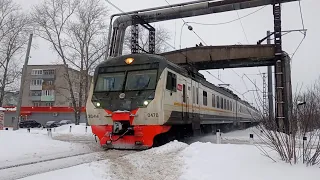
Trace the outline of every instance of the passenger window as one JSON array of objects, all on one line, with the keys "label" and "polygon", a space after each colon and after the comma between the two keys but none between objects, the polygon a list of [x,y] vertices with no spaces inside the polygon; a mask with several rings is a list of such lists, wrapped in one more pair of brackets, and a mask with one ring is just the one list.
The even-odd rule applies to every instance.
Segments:
[{"label": "passenger window", "polygon": [[216,99],[215,101],[215,96],[216,95],[212,94],[212,107],[215,107],[215,105]]},{"label": "passenger window", "polygon": [[168,90],[176,92],[176,86],[177,82],[176,78],[176,74],[174,74],[170,72],[168,72],[167,79],[166,89],[168,89]]},{"label": "passenger window", "polygon": [[223,98],[220,98],[220,108],[223,109],[224,109]]},{"label": "passenger window", "polygon": [[229,100],[226,100],[226,110],[229,110]]},{"label": "passenger window", "polygon": [[207,106],[207,92],[205,91],[203,91],[203,105]]},{"label": "passenger window", "polygon": [[196,88],[196,103],[199,104],[199,90],[200,89]]},{"label": "passenger window", "polygon": [[227,109],[226,100],[225,98],[224,100],[224,109],[226,110]]},{"label": "passenger window", "polygon": [[216,100],[217,104],[217,108],[220,108],[220,98],[221,97],[217,96],[217,102]]},{"label": "passenger window", "polygon": [[192,96],[193,100],[193,104],[195,104],[195,87],[193,85],[193,98]]}]

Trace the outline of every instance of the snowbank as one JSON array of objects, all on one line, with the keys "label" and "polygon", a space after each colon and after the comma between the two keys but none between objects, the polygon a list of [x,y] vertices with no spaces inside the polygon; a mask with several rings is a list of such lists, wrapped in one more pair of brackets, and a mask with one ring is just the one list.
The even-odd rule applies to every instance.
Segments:
[{"label": "snowbank", "polygon": [[[86,126],[86,124],[85,123],[81,123],[78,125],[72,124],[64,125],[54,128],[50,129],[52,130],[52,134],[53,136],[58,135],[64,135],[68,134],[77,135],[83,135],[90,136],[92,135],[92,131],[91,126]],[[47,134],[47,130],[46,128],[40,129],[42,128],[31,128],[30,131],[30,133],[35,134]],[[27,129],[25,128],[21,128],[17,131],[23,132],[27,132]],[[70,125],[71,127],[71,133],[70,130]],[[12,130],[12,127],[11,129],[8,130]]]},{"label": "snowbank", "polygon": [[17,161],[21,162],[25,160],[29,160],[33,159],[34,160],[43,158],[55,155],[64,156],[70,154],[75,154],[81,152],[89,152],[89,148],[86,146],[80,144],[76,144],[54,140],[49,137],[45,135],[37,134],[33,134],[21,131],[0,131],[0,165],[5,166],[12,163]]},{"label": "snowbank", "polygon": [[[192,144],[180,153],[185,163],[183,175],[180,178],[180,180],[210,180],[214,179],[235,180],[233,179],[242,180],[266,180],[270,179],[275,180],[281,180],[285,179],[296,180],[306,179],[311,180],[318,180],[320,175],[319,167],[306,167],[303,165],[298,165],[292,166],[280,161],[275,163],[270,159],[262,155],[258,149],[255,146],[249,145],[217,144],[196,142]],[[277,157],[276,153],[271,153],[273,157]]]}]

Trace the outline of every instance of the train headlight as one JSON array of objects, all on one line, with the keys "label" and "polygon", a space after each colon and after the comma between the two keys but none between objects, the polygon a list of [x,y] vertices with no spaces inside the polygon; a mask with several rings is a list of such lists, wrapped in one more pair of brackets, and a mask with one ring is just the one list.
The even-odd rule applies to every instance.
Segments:
[{"label": "train headlight", "polygon": [[143,103],[146,107],[149,103],[148,101],[144,101]]},{"label": "train headlight", "polygon": [[135,60],[132,58],[126,58],[125,60],[126,64],[130,64]]},{"label": "train headlight", "polygon": [[99,108],[101,105],[101,103],[99,102],[94,102],[94,106]]}]

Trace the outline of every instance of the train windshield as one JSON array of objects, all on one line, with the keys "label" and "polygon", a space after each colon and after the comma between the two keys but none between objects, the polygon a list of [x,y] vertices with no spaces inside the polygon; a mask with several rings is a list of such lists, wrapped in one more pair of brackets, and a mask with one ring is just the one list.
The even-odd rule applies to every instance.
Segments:
[{"label": "train windshield", "polygon": [[156,84],[157,70],[145,70],[143,71],[134,71],[128,72],[127,77],[125,90],[127,91],[138,90],[146,90],[155,89]]},{"label": "train windshield", "polygon": [[[125,90],[127,91],[144,90],[150,90],[155,89],[156,83],[157,74],[157,70],[141,70],[139,71],[128,71],[127,73],[123,72],[111,73],[103,74],[99,74],[95,88],[95,92],[119,91],[123,90],[123,85],[125,85]],[[126,78],[126,82],[124,84],[124,82]],[[127,78],[124,77],[127,76]]]},{"label": "train windshield", "polygon": [[124,83],[125,76],[125,72],[121,72],[117,73],[99,74],[95,89],[96,92],[111,91],[121,91]]}]

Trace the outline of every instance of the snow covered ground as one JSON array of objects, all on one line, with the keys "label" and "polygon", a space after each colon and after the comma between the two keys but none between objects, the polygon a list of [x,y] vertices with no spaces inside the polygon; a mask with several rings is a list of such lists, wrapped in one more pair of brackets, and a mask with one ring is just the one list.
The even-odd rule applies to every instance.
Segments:
[{"label": "snow covered ground", "polygon": [[[235,180],[299,180],[303,179],[314,180],[318,180],[320,176],[319,167],[306,167],[302,165],[296,165],[292,166],[280,161],[275,163],[270,159],[261,155],[260,151],[253,145],[217,144],[196,142],[190,145],[175,141],[163,146],[140,152],[133,153],[117,159],[89,163],[65,169],[28,177],[22,180],[63,179],[67,180],[71,178],[100,180],[104,179],[111,180],[122,180],[126,179],[139,180],[143,179],[148,180],[164,179],[169,180],[210,180],[214,179]],[[277,155],[272,153],[273,157],[277,160]]]},{"label": "snow covered ground", "polygon": [[[14,173],[25,171],[31,175],[22,180],[62,179],[60,180],[79,179],[107,180],[138,179],[155,180],[159,179],[172,180],[213,180],[211,179],[238,180],[299,180],[303,179],[314,180],[318,180],[320,176],[319,166],[309,167],[302,165],[290,165],[280,161],[276,153],[270,151],[270,155],[278,162],[274,162],[270,159],[262,155],[256,146],[248,144],[214,144],[215,140],[213,134],[201,140],[203,142],[195,142],[190,145],[180,142],[175,141],[160,147],[138,152],[134,151],[129,152],[121,151],[106,151],[82,155],[78,157],[72,157],[65,159],[52,161],[51,167],[46,163],[19,167],[11,172],[6,171],[0,169],[0,179],[8,177],[11,173],[11,177],[23,177]],[[0,131],[0,166],[7,162],[6,159],[11,160],[23,159],[29,157],[47,157],[51,154],[56,155],[60,153],[81,152],[90,151],[83,144],[57,141],[52,139],[46,135],[46,130],[34,130],[30,133],[26,133],[26,130],[19,130],[18,132],[6,131]],[[76,133],[70,133],[68,127],[58,127],[52,136],[75,137],[92,137],[90,133],[85,133],[83,127],[79,126],[74,128]],[[256,130],[256,128],[222,134],[222,138],[249,141],[249,134]],[[41,166],[41,171],[34,171]],[[19,139],[19,141],[14,141],[11,139]],[[209,143],[204,139],[208,138]]]},{"label": "snow covered ground", "polygon": [[80,144],[63,142],[61,141],[53,140],[49,137],[45,135],[30,134],[26,132],[16,131],[18,132],[10,131],[0,131],[0,166],[6,166],[14,162],[20,161],[20,162],[29,160],[30,159],[39,159],[47,157],[50,157],[54,155],[58,156],[62,156],[87,152],[91,152],[89,148]]}]

